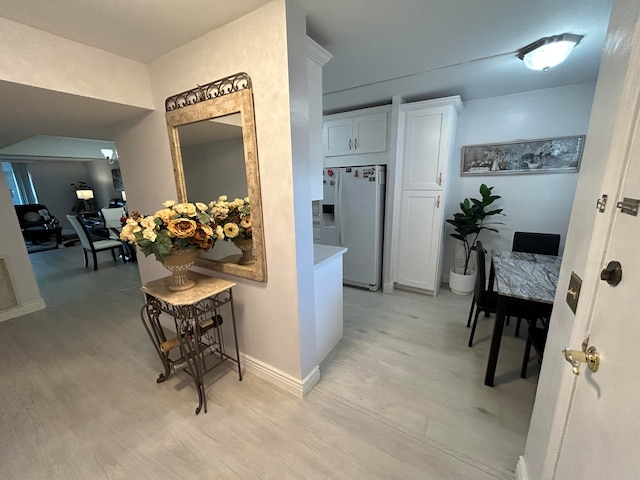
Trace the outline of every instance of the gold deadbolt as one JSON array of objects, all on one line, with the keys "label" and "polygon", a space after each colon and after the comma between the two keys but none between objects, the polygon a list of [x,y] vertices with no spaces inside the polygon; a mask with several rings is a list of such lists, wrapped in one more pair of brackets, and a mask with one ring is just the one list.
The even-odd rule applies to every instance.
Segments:
[{"label": "gold deadbolt", "polygon": [[599,367],[600,356],[597,350],[594,346],[588,346],[588,337],[582,342],[582,350],[564,349],[562,352],[567,362],[569,362],[572,366],[572,370],[575,375],[579,375],[580,371],[580,363],[585,363],[590,370],[595,373]]}]

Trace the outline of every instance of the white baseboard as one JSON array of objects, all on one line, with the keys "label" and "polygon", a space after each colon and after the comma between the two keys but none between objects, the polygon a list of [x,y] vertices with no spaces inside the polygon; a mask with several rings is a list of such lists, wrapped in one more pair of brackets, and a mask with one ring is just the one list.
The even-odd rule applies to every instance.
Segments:
[{"label": "white baseboard", "polygon": [[384,283],[383,286],[383,293],[392,293],[394,290],[394,282],[389,282],[391,283]]},{"label": "white baseboard", "polygon": [[319,366],[315,366],[309,374],[302,380],[296,378],[244,353],[240,353],[240,355],[243,367],[260,377],[289,392],[300,398],[304,398],[320,380],[320,373]]},{"label": "white baseboard", "polygon": [[0,312],[0,322],[1,322],[17,317],[38,311],[46,308],[46,304],[42,298],[38,299]]},{"label": "white baseboard", "polygon": [[524,460],[523,456],[519,456],[519,458],[516,467],[516,480],[528,480],[528,474],[525,461]]}]

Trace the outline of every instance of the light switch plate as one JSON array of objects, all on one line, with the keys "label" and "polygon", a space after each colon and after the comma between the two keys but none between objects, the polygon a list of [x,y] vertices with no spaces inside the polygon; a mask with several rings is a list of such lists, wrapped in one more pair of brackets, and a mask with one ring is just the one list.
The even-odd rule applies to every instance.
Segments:
[{"label": "light switch plate", "polygon": [[576,273],[572,271],[570,279],[566,297],[566,301],[569,306],[575,315],[576,312],[580,293],[582,281],[580,277]]}]

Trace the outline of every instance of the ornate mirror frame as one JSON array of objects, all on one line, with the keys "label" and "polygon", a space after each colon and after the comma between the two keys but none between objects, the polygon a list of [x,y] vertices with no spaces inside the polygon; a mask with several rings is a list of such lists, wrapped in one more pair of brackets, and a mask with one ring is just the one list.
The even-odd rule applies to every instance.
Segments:
[{"label": "ornate mirror frame", "polygon": [[[173,163],[173,167],[179,202],[189,202],[187,192],[178,127],[233,114],[240,113],[244,148],[244,158],[248,195],[251,207],[252,234],[255,262],[249,265],[242,265],[199,257],[196,261],[196,266],[265,283],[267,278],[263,223],[261,191],[257,153],[257,145],[251,81],[247,73],[239,73],[167,98],[165,102],[167,126]],[[193,199],[193,201],[207,201],[216,200],[223,192],[212,192],[211,199]]]}]

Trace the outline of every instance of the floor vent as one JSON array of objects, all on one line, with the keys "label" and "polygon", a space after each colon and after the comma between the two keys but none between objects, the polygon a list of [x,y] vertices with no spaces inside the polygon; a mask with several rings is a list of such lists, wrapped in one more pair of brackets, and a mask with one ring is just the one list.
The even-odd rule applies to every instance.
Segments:
[{"label": "floor vent", "polygon": [[10,309],[18,306],[16,296],[6,263],[6,259],[4,257],[0,257],[0,311]]}]

